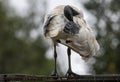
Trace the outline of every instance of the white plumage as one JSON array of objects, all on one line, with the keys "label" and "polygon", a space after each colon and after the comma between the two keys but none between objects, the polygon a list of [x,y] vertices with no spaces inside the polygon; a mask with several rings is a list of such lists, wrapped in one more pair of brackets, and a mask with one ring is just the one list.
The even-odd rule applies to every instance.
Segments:
[{"label": "white plumage", "polygon": [[[61,6],[58,6],[46,15],[44,23],[44,33],[45,37],[50,38],[53,40],[54,46],[56,46],[58,42],[64,45],[73,50],[81,55],[84,60],[86,60],[93,55],[99,50],[99,45],[93,33],[91,28],[88,25],[84,18],[84,16],[82,12],[83,11],[81,11],[76,8],[72,6],[66,5],[68,6],[64,5],[59,5]],[[55,52],[56,54],[56,51]]]},{"label": "white plumage", "polygon": [[[85,59],[89,58],[90,56],[95,54],[99,49],[99,45],[93,33],[91,28],[89,27],[84,18],[83,13],[79,10],[73,7],[76,10],[81,14],[78,15],[73,17],[73,21],[77,24],[78,24],[80,29],[78,34],[69,34],[64,32],[63,30],[68,21],[68,20],[64,15],[64,9],[65,5],[60,5],[62,6],[59,6],[54,9],[46,16],[44,24],[45,24],[48,18],[53,17],[53,18],[50,22],[49,26],[47,28],[48,32],[45,33],[45,36],[48,38],[52,38],[52,39],[55,43],[55,40],[60,39],[62,44],[67,46],[74,50],[74,51],[78,53]],[[66,40],[70,40],[73,42],[69,43],[66,43]]]}]

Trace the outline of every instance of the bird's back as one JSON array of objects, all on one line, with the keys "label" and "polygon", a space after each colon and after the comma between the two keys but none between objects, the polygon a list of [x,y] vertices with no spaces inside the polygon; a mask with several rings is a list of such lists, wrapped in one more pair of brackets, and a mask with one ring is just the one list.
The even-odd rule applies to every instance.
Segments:
[{"label": "bird's back", "polygon": [[[43,24],[44,28],[44,33],[45,37],[49,38],[56,37],[58,36],[60,32],[64,29],[65,26],[68,21],[68,19],[66,19],[65,15],[64,17],[64,9],[66,5],[61,5],[56,7],[54,9],[48,13],[45,17],[44,26]],[[83,13],[77,9],[78,8],[72,7],[75,9],[82,14],[79,14],[79,16],[83,16]],[[49,23],[49,25],[45,26],[46,22],[50,22]],[[49,18],[53,18],[52,19],[49,21]]]},{"label": "bird's back", "polygon": [[[75,34],[70,34],[65,32],[64,30],[66,25],[69,21],[64,15],[64,9],[65,5],[61,5],[63,6],[59,6],[54,9],[47,15],[44,26],[45,36],[49,38],[52,38],[53,40],[57,40],[59,39],[61,43],[61,44],[65,45],[73,50],[78,53],[85,59],[89,58],[90,56],[96,53],[99,49],[99,45],[93,33],[91,28],[89,27],[87,23],[84,19],[83,13],[77,9],[73,7],[76,11],[78,11],[79,14],[73,17],[73,21],[76,25],[77,23],[78,28],[79,28],[77,32],[79,33]],[[45,27],[46,22],[49,22],[49,25],[46,25]],[[74,26],[73,29],[75,28]]]}]

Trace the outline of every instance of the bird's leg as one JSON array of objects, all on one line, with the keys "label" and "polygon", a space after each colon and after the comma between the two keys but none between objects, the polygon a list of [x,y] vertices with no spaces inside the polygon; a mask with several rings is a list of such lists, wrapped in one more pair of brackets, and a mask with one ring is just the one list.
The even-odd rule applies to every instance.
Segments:
[{"label": "bird's leg", "polygon": [[71,65],[71,49],[69,48],[67,49],[68,59],[68,64],[69,68],[68,66],[68,72],[67,70],[66,76],[70,76],[72,72]]},{"label": "bird's leg", "polygon": [[69,48],[67,49],[68,59],[68,67],[69,65],[68,70],[66,74],[66,77],[76,77],[80,75],[76,74],[72,71],[71,64],[71,49]]},{"label": "bird's leg", "polygon": [[[54,44],[54,57],[55,65],[53,73],[52,72],[51,76],[56,76],[57,77],[58,76],[57,69],[57,55],[56,48],[56,44]],[[62,43],[61,42],[59,39],[55,41],[58,43]]]},{"label": "bird's leg", "polygon": [[52,72],[51,76],[58,76],[57,69],[57,54],[56,49],[56,45],[54,45],[54,57],[55,65],[53,73]]}]

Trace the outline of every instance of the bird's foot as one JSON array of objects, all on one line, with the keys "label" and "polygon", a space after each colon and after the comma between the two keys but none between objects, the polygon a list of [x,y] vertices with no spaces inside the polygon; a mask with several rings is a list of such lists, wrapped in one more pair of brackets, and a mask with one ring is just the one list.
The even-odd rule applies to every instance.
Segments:
[{"label": "bird's foot", "polygon": [[75,73],[70,70],[68,70],[65,76],[66,77],[68,78],[66,79],[70,78],[77,77],[81,76]]},{"label": "bird's foot", "polygon": [[54,70],[50,76],[53,76],[54,79],[57,79],[58,77],[58,73],[55,71]]}]

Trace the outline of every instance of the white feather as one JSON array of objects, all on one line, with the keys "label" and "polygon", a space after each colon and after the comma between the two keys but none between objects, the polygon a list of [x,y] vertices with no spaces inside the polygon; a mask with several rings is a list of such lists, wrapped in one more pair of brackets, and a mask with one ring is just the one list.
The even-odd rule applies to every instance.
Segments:
[{"label": "white feather", "polygon": [[[49,31],[47,34],[47,36],[51,38],[55,41],[55,40],[60,39],[62,44],[65,45],[81,55],[85,60],[89,58],[90,56],[95,54],[99,49],[99,45],[93,33],[91,28],[89,27],[87,23],[84,19],[83,13],[77,9],[73,7],[73,8],[79,12],[79,15],[74,16],[73,21],[77,24],[78,24],[80,29],[78,34],[75,34],[73,35],[65,33],[63,30],[65,26],[68,21],[64,15],[63,13],[65,5],[60,5],[62,6],[59,6],[54,9],[53,10],[53,11],[48,14],[49,18],[51,16],[55,16],[53,20],[52,20],[50,24],[47,28]],[[73,42],[69,43],[66,43],[66,40],[70,40]]]}]

